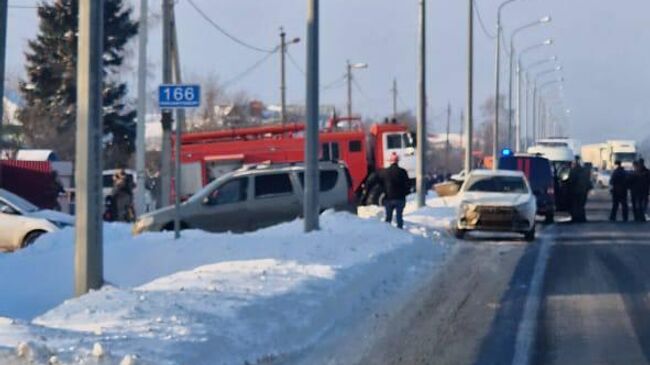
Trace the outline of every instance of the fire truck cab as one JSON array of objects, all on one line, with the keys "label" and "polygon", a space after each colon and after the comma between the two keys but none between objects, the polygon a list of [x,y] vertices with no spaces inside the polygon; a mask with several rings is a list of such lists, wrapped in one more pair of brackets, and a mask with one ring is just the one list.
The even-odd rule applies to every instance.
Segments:
[{"label": "fire truck cab", "polygon": [[[304,162],[304,137],[305,125],[300,123],[282,125],[272,125],[185,134],[181,140],[181,172],[182,176],[181,193],[183,197],[191,195],[218,177],[249,164]],[[414,139],[404,124],[373,124],[366,132],[366,126],[357,118],[331,118],[320,132],[320,161],[344,161],[350,172],[353,189],[360,196],[363,190],[372,189],[364,184],[372,172],[390,165],[390,156],[394,153],[400,157],[400,163],[408,172],[410,178],[415,179],[415,150]]]}]

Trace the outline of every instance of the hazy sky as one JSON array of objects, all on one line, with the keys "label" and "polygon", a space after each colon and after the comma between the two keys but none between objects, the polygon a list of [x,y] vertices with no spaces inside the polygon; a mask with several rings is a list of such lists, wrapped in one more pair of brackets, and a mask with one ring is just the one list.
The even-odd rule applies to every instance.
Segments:
[{"label": "hazy sky", "polygon": [[[517,40],[520,49],[551,37],[555,40],[555,46],[528,54],[526,63],[557,54],[565,70],[566,86],[564,91],[566,106],[571,109],[572,135],[587,142],[610,138],[642,139],[649,135],[650,105],[647,101],[650,94],[650,25],[648,18],[650,7],[645,0],[623,0],[616,2],[597,0],[519,0],[508,7],[504,14],[504,25],[507,37],[513,28],[548,14],[553,16],[552,24],[523,33]],[[401,109],[415,108],[417,91],[417,0],[321,0],[321,83],[325,85],[339,78],[344,72],[346,59],[370,64],[369,69],[356,72],[357,80],[363,92],[355,88],[355,109],[370,117],[381,117],[391,112],[390,88],[393,78],[398,78]],[[443,121],[440,116],[449,101],[453,105],[455,118],[465,105],[467,0],[429,0],[428,84],[431,124],[441,130]],[[220,25],[247,42],[263,48],[273,48],[279,41],[279,27],[284,26],[289,36],[304,38],[305,28],[306,0],[193,0]],[[217,32],[196,13],[185,0],[178,0],[177,13],[183,70],[186,75],[215,75],[227,82],[262,58],[263,54],[243,48]],[[8,69],[22,73],[26,41],[35,34],[37,27],[36,10],[11,8],[8,35]],[[494,90],[494,42],[485,36],[476,22],[475,58],[476,116],[480,120],[478,107]],[[231,91],[244,90],[268,103],[279,101],[279,60],[274,56],[246,78],[230,86]],[[297,68],[288,64],[290,102],[302,103],[304,99],[304,77]],[[502,0],[475,0],[491,33],[495,30],[496,7]],[[322,91],[321,102],[344,106],[346,92],[344,86]],[[152,64],[160,65],[160,27],[152,27],[150,53]],[[291,47],[291,54],[303,68],[306,49],[302,43]],[[10,5],[35,5],[36,0],[9,0]],[[160,0],[150,0],[151,12],[160,13]],[[158,76],[159,70],[153,68],[152,73]],[[156,78],[151,81],[152,87],[158,82]]]}]

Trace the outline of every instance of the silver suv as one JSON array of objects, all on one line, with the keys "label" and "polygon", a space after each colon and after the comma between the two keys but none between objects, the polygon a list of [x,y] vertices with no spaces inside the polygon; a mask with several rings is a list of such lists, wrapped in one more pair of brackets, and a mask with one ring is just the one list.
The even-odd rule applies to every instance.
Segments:
[{"label": "silver suv", "polygon": [[[181,229],[198,229],[214,232],[247,232],[293,220],[301,216],[303,204],[304,164],[283,164],[281,165],[254,165],[226,174],[212,182],[194,195],[181,205]],[[349,172],[344,164],[329,162],[320,162],[320,211],[331,209],[354,211],[352,184]],[[142,216],[134,223],[133,234],[139,234],[146,231],[158,231],[173,230],[174,207],[170,206]]]}]

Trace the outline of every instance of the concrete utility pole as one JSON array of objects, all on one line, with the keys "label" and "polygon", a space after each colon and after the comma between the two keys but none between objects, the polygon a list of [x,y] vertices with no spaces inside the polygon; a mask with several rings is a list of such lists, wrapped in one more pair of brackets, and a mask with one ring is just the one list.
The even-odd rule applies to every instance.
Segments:
[{"label": "concrete utility pole", "polygon": [[[5,71],[6,49],[7,18],[8,6],[8,1],[3,1],[0,5],[0,158],[4,147],[3,141],[3,137],[4,107],[4,89]],[[2,173],[0,164],[0,187],[2,186],[1,181]]]},{"label": "concrete utility pole", "polygon": [[397,79],[393,79],[393,86],[391,90],[392,95],[393,107],[393,119],[397,119],[398,108],[397,105],[398,95],[398,90]]},{"label": "concrete utility pole", "polygon": [[[174,155],[175,159],[174,164],[174,189],[175,195],[174,203],[175,207],[174,224],[175,239],[179,239],[181,235],[180,208],[181,203],[182,187],[181,142],[183,129],[185,125],[185,110],[181,108],[176,110],[176,118]],[[173,80],[175,84],[181,84],[182,80],[178,42],[174,7],[171,10],[172,43],[173,71]]]},{"label": "concrete utility pole", "polygon": [[463,149],[464,149],[464,128],[466,123],[465,120],[465,114],[463,109],[461,109],[460,116],[460,148]]},{"label": "concrete utility pole", "polygon": [[468,79],[467,90],[467,129],[465,139],[466,146],[464,166],[466,173],[470,173],[473,167],[472,161],[473,159],[473,144],[472,146],[473,138],[473,75],[474,53],[474,35],[473,0],[468,0],[468,45],[467,43],[468,50],[467,63],[468,61],[467,70]]},{"label": "concrete utility pole", "polygon": [[353,83],[352,76],[353,78],[352,71],[352,65],[348,59],[347,62],[346,68],[347,72],[347,115],[348,117],[352,117],[352,81]]},{"label": "concrete utility pole", "polygon": [[311,232],[319,229],[319,165],[318,161],[319,147],[319,0],[307,0],[307,59],[306,112],[307,120],[305,140],[305,179],[304,216],[305,232]]},{"label": "concrete utility pole", "polygon": [[287,48],[286,41],[286,34],[283,28],[281,26],[280,30],[280,34],[281,42],[280,46],[281,68],[281,120],[283,126],[287,123],[286,100],[286,52]]},{"label": "concrete utility pole", "polygon": [[[160,196],[159,198],[161,207],[168,206],[170,202],[171,192],[171,173],[172,169],[171,152],[171,133],[173,121],[172,110],[162,110],[162,118],[161,120],[163,132],[162,139],[160,176]],[[162,8],[163,22],[162,26],[163,34],[163,48],[162,63],[163,74],[162,76],[163,84],[172,84],[172,14],[173,0],[162,0]]]},{"label": "concrete utility pole", "polygon": [[145,213],[145,184],[146,180],[145,163],[146,147],[145,143],[146,119],[146,106],[147,60],[148,24],[148,0],[140,0],[139,42],[138,63],[138,92],[137,115],[138,120],[136,138],[136,165],[137,179],[139,187],[135,191],[135,206],[136,214],[139,216]]},{"label": "concrete utility pole", "polygon": [[417,128],[417,149],[416,174],[416,180],[417,206],[422,209],[426,204],[426,198],[425,177],[427,145],[426,112],[427,105],[426,96],[426,16],[426,0],[420,0],[420,34],[419,39],[420,43],[419,76],[418,105]]},{"label": "concrete utility pole", "polygon": [[102,212],[103,208],[102,187],[102,118],[103,60],[103,29],[104,23],[103,14],[104,0],[79,0],[79,26],[77,76],[77,123],[76,146],[76,173],[75,178],[76,190],[75,261],[75,292],[78,297],[94,289],[99,289],[103,284],[103,247]]},{"label": "concrete utility pole", "polygon": [[451,122],[452,110],[451,103],[448,104],[447,113],[446,138],[445,151],[445,172],[449,174],[450,166],[450,151],[451,147],[450,140],[450,126]]}]

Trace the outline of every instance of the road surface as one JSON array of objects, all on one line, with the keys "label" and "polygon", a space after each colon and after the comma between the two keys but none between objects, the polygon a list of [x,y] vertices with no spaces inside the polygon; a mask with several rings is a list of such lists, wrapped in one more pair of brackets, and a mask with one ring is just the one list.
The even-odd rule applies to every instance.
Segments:
[{"label": "road surface", "polygon": [[[361,346],[356,364],[498,364],[575,365],[614,364],[619,365],[650,364],[650,232],[650,225],[631,223],[610,223],[606,220],[609,206],[607,191],[598,191],[592,195],[588,212],[591,223],[578,225],[563,223],[541,229],[538,241],[533,244],[499,239],[475,239],[462,243],[461,252],[447,264],[443,274],[431,280],[409,303],[395,313],[386,314],[387,319],[376,324],[368,346]],[[328,363],[347,363],[333,355]]]}]

